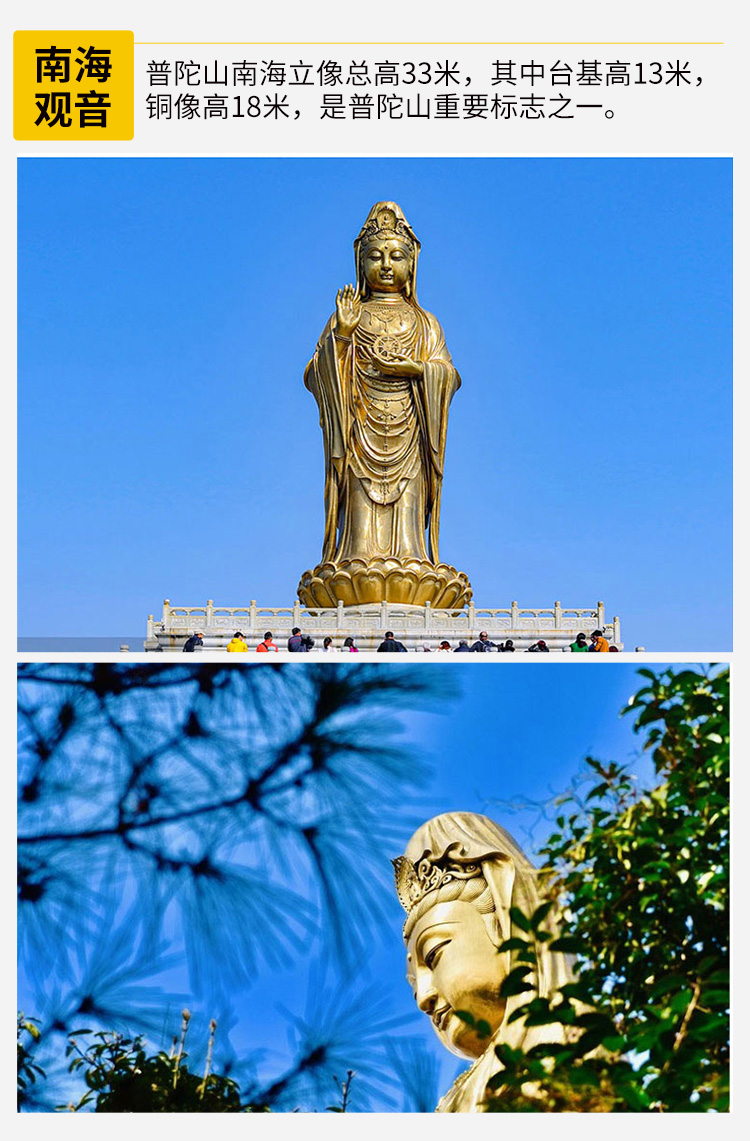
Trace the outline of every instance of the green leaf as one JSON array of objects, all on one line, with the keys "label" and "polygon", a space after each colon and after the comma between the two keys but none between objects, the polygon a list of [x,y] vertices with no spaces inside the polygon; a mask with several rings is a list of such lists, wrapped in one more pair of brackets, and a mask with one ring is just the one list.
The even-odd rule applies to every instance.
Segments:
[{"label": "green leaf", "polygon": [[587,1003],[592,1003],[592,996],[589,988],[579,981],[562,985],[559,989],[559,993],[570,999],[575,999]]},{"label": "green leaf", "polygon": [[590,790],[585,799],[586,803],[596,798],[600,798],[605,795],[610,791],[610,784],[605,781],[595,786]]},{"label": "green leaf", "polygon": [[554,907],[554,903],[551,901],[546,901],[537,908],[536,909],[531,917],[531,926],[536,930],[544,921]]},{"label": "green leaf", "polygon": [[501,996],[509,997],[524,993],[535,989],[530,983],[526,981],[526,977],[531,973],[531,968],[522,966],[514,969],[508,974],[501,984],[500,991]]},{"label": "green leaf", "polygon": [[475,1021],[474,1016],[470,1012],[462,1010],[456,1010],[454,1013],[458,1018],[469,1026],[474,1027]]},{"label": "green leaf", "polygon": [[512,906],[509,910],[510,917],[512,922],[523,931],[527,932],[531,932],[531,921],[519,908]]},{"label": "green leaf", "polygon": [[553,951],[578,953],[583,954],[586,950],[585,942],[580,937],[569,935],[563,935],[549,944],[549,949]]},{"label": "green leaf", "polygon": [[498,950],[499,953],[507,951],[524,951],[530,946],[529,942],[519,937],[512,937],[505,940],[499,945]]}]

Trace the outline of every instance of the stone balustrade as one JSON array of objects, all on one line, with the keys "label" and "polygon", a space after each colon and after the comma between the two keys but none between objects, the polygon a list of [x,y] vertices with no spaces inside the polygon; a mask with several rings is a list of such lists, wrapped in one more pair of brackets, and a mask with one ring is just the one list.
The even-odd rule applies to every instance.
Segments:
[{"label": "stone balustrade", "polygon": [[341,648],[346,637],[351,636],[361,651],[376,650],[388,629],[410,650],[436,649],[439,641],[447,639],[454,649],[462,638],[471,644],[485,629],[493,642],[513,640],[517,650],[523,650],[539,639],[544,639],[551,650],[565,651],[580,631],[590,634],[594,629],[601,629],[610,643],[622,648],[619,617],[607,623],[603,602],[598,602],[595,607],[564,607],[558,602],[547,608],[521,608],[516,601],[507,608],[478,607],[473,604],[458,610],[435,610],[429,605],[415,606],[387,603],[346,607],[340,601],[336,608],[320,609],[308,608],[297,601],[290,607],[260,607],[254,599],[245,607],[216,606],[211,599],[203,606],[174,606],[165,598],[160,620],[149,614],[144,649],[148,651],[180,651],[188,635],[201,631],[205,649],[223,649],[236,630],[241,630],[252,651],[267,630],[271,630],[280,650],[286,651],[286,641],[295,626],[315,639],[315,650],[322,649],[323,637],[330,635],[336,648]]}]

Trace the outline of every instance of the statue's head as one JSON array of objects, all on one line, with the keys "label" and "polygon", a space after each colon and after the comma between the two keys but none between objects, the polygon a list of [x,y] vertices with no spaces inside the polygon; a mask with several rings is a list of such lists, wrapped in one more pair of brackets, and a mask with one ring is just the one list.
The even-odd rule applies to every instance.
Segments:
[{"label": "statue's head", "polygon": [[361,295],[366,298],[371,292],[398,293],[416,299],[416,268],[420,244],[398,205],[392,202],[379,202],[373,206],[354,244],[358,288]]},{"label": "statue's head", "polygon": [[[480,1056],[516,1006],[528,997],[506,999],[499,991],[513,964],[511,952],[499,952],[500,944],[518,934],[509,914],[512,906],[529,915],[540,905],[536,871],[506,831],[486,817],[471,813],[449,813],[434,818],[422,826],[409,841],[405,854],[394,861],[397,893],[407,915],[403,933],[407,951],[407,976],[419,1007],[430,1019],[439,1038],[454,1054],[472,1058]],[[532,983],[542,995],[549,992],[556,969],[548,955],[538,956]],[[473,1022],[460,1018],[458,1012],[469,1014]]]}]

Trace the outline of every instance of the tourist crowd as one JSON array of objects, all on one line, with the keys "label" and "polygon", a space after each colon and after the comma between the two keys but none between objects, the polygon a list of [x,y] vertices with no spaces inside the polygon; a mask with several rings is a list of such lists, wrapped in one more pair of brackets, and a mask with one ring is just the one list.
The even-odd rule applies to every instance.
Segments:
[{"label": "tourist crowd", "polygon": [[[487,631],[482,631],[477,639],[470,645],[468,639],[461,639],[454,648],[448,640],[440,641],[434,652],[443,653],[484,653],[488,652],[513,653],[519,649],[532,653],[550,653],[546,640],[540,639],[525,647],[516,647],[512,639],[498,642],[490,641]],[[596,629],[589,635],[581,631],[569,648],[571,652],[618,652],[618,647],[609,643],[601,630]],[[315,639],[302,633],[299,627],[294,627],[287,641],[287,650],[292,653],[316,651]],[[334,645],[332,636],[326,636],[317,651],[326,653],[341,652],[360,652],[351,635],[345,638],[340,650]],[[393,631],[387,631],[383,640],[377,648],[377,652],[389,652],[406,653],[407,649],[402,642],[395,638]],[[225,648],[231,653],[249,652],[249,645],[242,632],[237,630]],[[274,642],[272,632],[268,631],[256,648],[256,653],[279,653],[279,648]],[[203,647],[203,634],[198,632],[189,636],[183,646],[183,652],[195,652]],[[433,652],[432,646],[426,641],[417,652]]]}]

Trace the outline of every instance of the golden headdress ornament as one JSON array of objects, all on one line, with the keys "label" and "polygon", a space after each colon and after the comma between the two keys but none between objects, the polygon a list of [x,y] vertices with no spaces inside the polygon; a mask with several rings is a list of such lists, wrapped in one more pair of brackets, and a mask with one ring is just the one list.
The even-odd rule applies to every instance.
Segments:
[{"label": "golden headdress ornament", "polygon": [[425,858],[415,865],[407,856],[400,856],[391,861],[394,867],[396,890],[400,902],[407,914],[427,894],[454,880],[466,880],[481,874],[481,864],[477,862],[433,862]]},{"label": "golden headdress ornament", "polygon": [[357,243],[363,246],[368,246],[371,242],[389,239],[402,239],[410,245],[420,245],[400,208],[396,203],[388,202],[381,202],[373,206],[358,236]]}]

